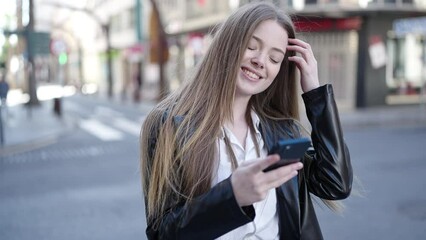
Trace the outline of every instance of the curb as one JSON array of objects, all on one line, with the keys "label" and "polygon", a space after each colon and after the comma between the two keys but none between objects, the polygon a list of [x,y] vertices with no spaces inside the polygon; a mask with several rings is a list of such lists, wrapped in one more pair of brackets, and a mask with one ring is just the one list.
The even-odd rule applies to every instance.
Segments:
[{"label": "curb", "polygon": [[16,143],[9,145],[4,146],[0,146],[0,157],[6,157],[27,152],[31,151],[51,145],[57,142],[60,137],[65,135],[77,128],[78,128],[78,123],[74,120],[64,120],[67,121],[65,128],[56,132],[51,134],[38,137],[31,140],[20,142],[22,143]]}]

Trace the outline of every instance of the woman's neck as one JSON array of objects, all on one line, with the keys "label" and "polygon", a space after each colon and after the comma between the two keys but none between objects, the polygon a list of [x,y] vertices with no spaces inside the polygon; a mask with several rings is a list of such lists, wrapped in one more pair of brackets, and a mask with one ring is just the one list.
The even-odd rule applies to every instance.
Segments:
[{"label": "woman's neck", "polygon": [[232,125],[244,123],[246,123],[246,118],[245,118],[247,110],[249,99],[250,101],[250,98],[236,97],[235,98],[233,104],[233,120]]},{"label": "woman's neck", "polygon": [[235,136],[240,143],[243,148],[245,148],[245,144],[248,132],[248,124],[245,117],[249,100],[249,98],[245,99],[246,98],[236,98],[234,99],[233,108],[233,117],[232,122],[230,121],[226,123],[225,124],[225,125]]}]

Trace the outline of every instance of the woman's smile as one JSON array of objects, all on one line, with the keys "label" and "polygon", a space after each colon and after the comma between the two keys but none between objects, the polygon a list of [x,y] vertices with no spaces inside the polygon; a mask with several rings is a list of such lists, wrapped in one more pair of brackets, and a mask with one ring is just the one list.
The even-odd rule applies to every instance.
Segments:
[{"label": "woman's smile", "polygon": [[249,80],[253,81],[257,81],[261,79],[263,78],[259,74],[255,72],[250,70],[250,69],[243,67],[241,69],[242,71]]}]

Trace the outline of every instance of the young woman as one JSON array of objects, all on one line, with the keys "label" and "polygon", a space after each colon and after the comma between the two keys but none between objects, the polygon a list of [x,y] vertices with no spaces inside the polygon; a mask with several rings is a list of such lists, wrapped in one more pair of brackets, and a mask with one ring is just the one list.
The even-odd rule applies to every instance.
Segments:
[{"label": "young woman", "polygon": [[[344,199],[350,194],[352,182],[352,171],[349,154],[343,138],[331,85],[319,86],[317,64],[310,45],[296,38],[293,24],[289,16],[270,4],[260,2],[243,6],[231,15],[215,33],[211,46],[196,70],[196,74],[178,91],[173,93],[152,110],[146,119],[141,133],[141,161],[142,181],[145,198],[147,221],[146,233],[149,239],[241,239],[253,237],[253,239],[323,239],[316,217],[310,195],[315,194],[332,208],[334,203],[328,200]],[[268,172],[262,170],[281,159],[278,155],[267,155],[268,150],[280,139],[301,137],[297,123],[298,115],[298,104],[297,87],[299,83],[301,87],[308,117],[312,126],[311,136],[313,147],[300,162],[281,167]],[[295,78],[296,66],[300,71],[300,81]]]}]

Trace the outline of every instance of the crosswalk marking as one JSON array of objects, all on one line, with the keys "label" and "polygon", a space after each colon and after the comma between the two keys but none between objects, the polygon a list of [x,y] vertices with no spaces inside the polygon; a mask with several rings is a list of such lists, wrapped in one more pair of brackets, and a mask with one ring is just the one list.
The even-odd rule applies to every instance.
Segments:
[{"label": "crosswalk marking", "polygon": [[123,133],[100,122],[100,121],[93,119],[89,119],[87,120],[82,120],[80,124],[81,128],[98,138],[104,141],[113,141],[122,140],[124,137]]},{"label": "crosswalk marking", "polygon": [[121,116],[124,114],[120,112],[108,107],[101,106],[97,106],[94,111],[94,114],[98,116],[104,116],[108,117],[115,116]]},{"label": "crosswalk marking", "polygon": [[128,120],[129,119],[123,118],[115,118],[113,124],[116,127],[130,134],[137,136],[139,136],[141,127],[141,124],[137,124],[136,122]]}]

